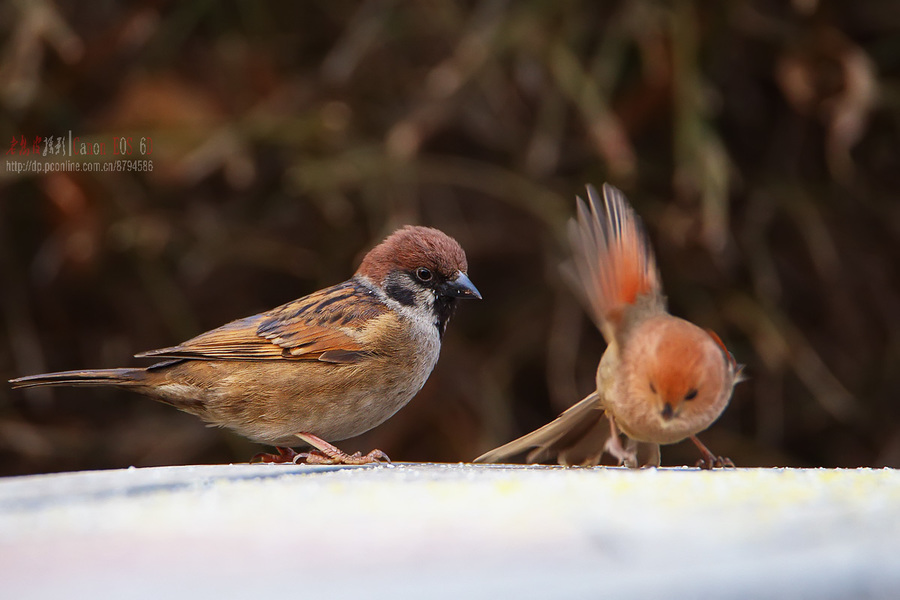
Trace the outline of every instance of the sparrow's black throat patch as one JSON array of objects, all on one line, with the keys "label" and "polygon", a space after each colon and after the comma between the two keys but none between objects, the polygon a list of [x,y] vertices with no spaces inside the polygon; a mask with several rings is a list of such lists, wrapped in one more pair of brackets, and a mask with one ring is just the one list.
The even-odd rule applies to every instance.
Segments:
[{"label": "sparrow's black throat patch", "polygon": [[457,304],[456,298],[439,295],[435,300],[433,307],[433,311],[435,318],[435,324],[442,339],[446,326],[454,312]]}]

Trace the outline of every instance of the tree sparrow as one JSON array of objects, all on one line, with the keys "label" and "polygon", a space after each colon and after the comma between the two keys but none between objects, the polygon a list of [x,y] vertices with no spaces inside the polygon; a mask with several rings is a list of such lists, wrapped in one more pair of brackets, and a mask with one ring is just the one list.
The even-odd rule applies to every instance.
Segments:
[{"label": "tree sparrow", "polygon": [[[620,463],[634,468],[640,464],[659,466],[659,445],[691,439],[703,455],[698,467],[733,466],[730,460],[714,456],[695,436],[715,422],[728,404],[734,386],[741,378],[741,368],[714,333],[668,313],[653,253],[639,218],[618,189],[604,184],[602,201],[593,187],[588,185],[589,208],[578,197],[578,220],[569,223],[569,236],[574,256],[576,289],[608,344],[597,369],[596,390],[543,427],[477,458],[475,462],[497,462],[531,448],[528,463],[555,457],[560,464],[598,465],[604,452],[610,452]],[[622,447],[619,429],[628,437],[628,447]]]},{"label": "tree sparrow", "polygon": [[[345,282],[256,315],[229,323],[175,346],[136,355],[166,359],[149,367],[72,371],[36,375],[10,380],[14,388],[50,385],[127,387],[197,416],[211,424],[229,428],[254,441],[277,446],[278,454],[257,455],[266,461],[359,464],[390,459],[380,450],[349,455],[328,443],[356,436],[376,427],[409,402],[424,385],[438,359],[442,338],[458,298],[482,298],[468,277],[466,254],[454,239],[435,229],[408,225],[392,234],[367,254],[354,276]],[[315,448],[301,455],[288,448],[301,442]]]}]

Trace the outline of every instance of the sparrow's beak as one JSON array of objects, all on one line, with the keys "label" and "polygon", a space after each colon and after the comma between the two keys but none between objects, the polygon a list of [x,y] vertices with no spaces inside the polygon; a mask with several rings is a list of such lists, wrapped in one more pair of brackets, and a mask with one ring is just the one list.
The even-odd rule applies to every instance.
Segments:
[{"label": "sparrow's beak", "polygon": [[445,284],[442,291],[443,295],[452,297],[463,298],[472,298],[483,299],[480,293],[465,273],[459,271],[456,277]]}]

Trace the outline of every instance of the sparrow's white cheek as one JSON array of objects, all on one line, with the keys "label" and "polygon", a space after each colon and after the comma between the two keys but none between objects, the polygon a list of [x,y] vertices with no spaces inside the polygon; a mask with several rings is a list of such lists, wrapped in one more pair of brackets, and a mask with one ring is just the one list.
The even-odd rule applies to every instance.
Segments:
[{"label": "sparrow's white cheek", "polygon": [[435,305],[438,299],[438,293],[432,289],[428,289],[425,301],[427,308],[431,311]]}]

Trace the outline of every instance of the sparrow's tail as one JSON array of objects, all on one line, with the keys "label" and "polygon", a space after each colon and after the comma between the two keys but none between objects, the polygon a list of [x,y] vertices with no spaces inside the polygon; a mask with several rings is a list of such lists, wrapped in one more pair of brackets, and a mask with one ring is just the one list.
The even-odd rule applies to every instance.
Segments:
[{"label": "sparrow's tail", "polygon": [[602,200],[593,186],[587,185],[588,199],[587,205],[579,196],[577,221],[573,219],[569,224],[569,238],[573,253],[575,272],[575,287],[588,307],[595,322],[605,335],[621,321],[624,311],[644,296],[661,307],[664,301],[654,255],[642,223],[620,190],[608,184],[602,186]]},{"label": "sparrow's tail", "polygon": [[9,381],[13,388],[24,388],[42,386],[127,386],[140,385],[146,377],[146,369],[140,368],[117,368],[110,369],[69,371],[41,374],[18,378]]}]

